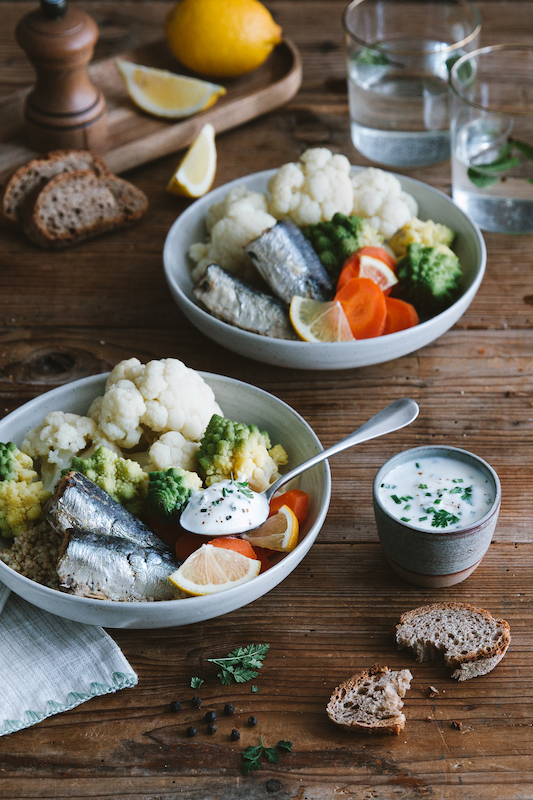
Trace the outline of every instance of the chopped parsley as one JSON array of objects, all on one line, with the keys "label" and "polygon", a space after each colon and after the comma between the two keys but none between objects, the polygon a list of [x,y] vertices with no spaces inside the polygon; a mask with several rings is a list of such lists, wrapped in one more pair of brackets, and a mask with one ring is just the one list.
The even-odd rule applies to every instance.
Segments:
[{"label": "chopped parsley", "polygon": [[397,495],[391,495],[391,499],[397,504],[401,504],[402,501],[401,500]]},{"label": "chopped parsley", "polygon": [[434,513],[434,517],[432,521],[432,527],[440,527],[445,528],[450,524],[454,524],[460,521],[459,517],[452,514],[444,509],[440,509]]}]

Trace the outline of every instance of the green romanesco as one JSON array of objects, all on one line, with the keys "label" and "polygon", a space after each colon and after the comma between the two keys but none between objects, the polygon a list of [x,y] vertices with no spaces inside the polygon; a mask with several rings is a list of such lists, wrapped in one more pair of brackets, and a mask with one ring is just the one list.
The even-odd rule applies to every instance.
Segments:
[{"label": "green romanesco", "polygon": [[348,216],[337,212],[330,221],[318,223],[304,227],[302,231],[313,247],[333,282],[336,282],[346,259],[363,246],[380,246],[383,241],[383,236],[377,232],[365,218],[354,215]]},{"label": "green romanesco", "polygon": [[280,444],[272,448],[268,432],[259,430],[258,426],[232,421],[216,414],[211,418],[200,444],[197,456],[207,486],[219,481],[232,478],[238,481],[246,481],[253,490],[261,492],[280,476],[278,468],[288,462],[287,454]]},{"label": "green romanesco", "polygon": [[192,492],[202,489],[202,480],[195,472],[191,472],[178,467],[170,467],[168,470],[150,472],[149,477],[147,504],[148,510],[157,518],[170,523],[178,522],[182,509],[187,502]]},{"label": "green romanesco", "polygon": [[403,299],[413,304],[421,316],[427,316],[441,311],[453,302],[457,293],[462,272],[458,257],[447,246],[440,244],[430,247],[425,247],[419,244],[408,244],[407,253],[398,263],[397,271],[399,296]]},{"label": "green romanesco", "polygon": [[43,484],[38,478],[38,474],[33,468],[33,461],[31,457],[21,452],[14,443],[0,444],[0,535],[11,539],[41,517],[44,504],[50,497],[51,493],[43,488]]},{"label": "green romanesco", "polygon": [[90,457],[85,458],[74,456],[71,462],[70,468],[82,473],[133,514],[138,515],[142,513],[147,492],[148,475],[137,462],[119,456],[101,444]]},{"label": "green romanesco", "polygon": [[414,216],[413,218],[397,231],[395,235],[390,239],[388,243],[398,259],[403,258],[406,254],[408,245],[414,243],[427,247],[434,246],[441,244],[451,247],[455,237],[455,232],[445,225],[441,223],[437,223],[431,220],[423,221]]}]

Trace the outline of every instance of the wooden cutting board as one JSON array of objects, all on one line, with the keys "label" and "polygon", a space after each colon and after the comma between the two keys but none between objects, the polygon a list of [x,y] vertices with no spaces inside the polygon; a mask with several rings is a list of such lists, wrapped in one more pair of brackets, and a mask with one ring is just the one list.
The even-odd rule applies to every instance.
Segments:
[{"label": "wooden cutting board", "polygon": [[[115,57],[96,62],[89,67],[90,78],[103,92],[106,99],[108,123],[108,141],[101,153],[112,172],[119,173],[186,147],[195,139],[202,126],[210,121],[218,133],[240,125],[285,103],[295,95],[301,85],[302,73],[301,58],[296,46],[288,39],[284,39],[261,67],[243,77],[218,81],[225,86],[227,93],[210,109],[187,119],[170,121],[160,120],[145,113],[134,105],[127,94],[123,81],[115,65]],[[24,143],[24,101],[29,88],[12,94],[0,103],[0,181],[4,181],[20,166],[39,154]],[[191,75],[187,70],[181,68],[169,52],[164,41],[159,41],[115,56],[136,63]]]}]

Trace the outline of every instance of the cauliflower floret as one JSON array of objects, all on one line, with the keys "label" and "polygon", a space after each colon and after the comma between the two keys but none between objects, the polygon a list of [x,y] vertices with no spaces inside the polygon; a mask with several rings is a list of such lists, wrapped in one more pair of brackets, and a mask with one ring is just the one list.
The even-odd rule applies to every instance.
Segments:
[{"label": "cauliflower floret", "polygon": [[350,179],[350,163],[346,157],[338,154],[334,155],[326,148],[313,148],[306,151],[300,158],[300,163],[288,163],[282,166],[270,180],[268,186],[270,194],[269,212],[278,219],[291,219],[298,225],[302,226],[330,220],[335,213],[351,214],[353,206],[353,189]]},{"label": "cauliflower floret", "polygon": [[441,244],[451,247],[456,234],[448,227],[441,223],[436,223],[431,220],[423,221],[414,217],[407,223],[390,239],[389,244],[398,259],[406,255],[408,245],[414,243],[427,247],[435,246]]},{"label": "cauliflower floret", "polygon": [[176,430],[189,440],[195,442],[200,439],[213,413],[221,413],[212,390],[199,374],[176,359],[153,360],[144,366],[136,359],[131,359],[116,366],[108,378],[104,395],[93,402],[88,413],[108,439],[123,448],[131,448],[139,444],[143,435],[150,440],[156,438],[158,434]]},{"label": "cauliflower floret", "polygon": [[267,212],[266,194],[248,191],[244,185],[233,188],[222,202],[211,207],[208,213],[206,224],[210,239],[206,244],[196,243],[189,248],[189,255],[196,264],[192,271],[192,277],[195,282],[202,276],[207,266],[214,263],[246,280],[252,281],[257,279],[256,271],[247,254],[244,250],[244,246],[275,224],[277,220]]},{"label": "cauliflower floret", "polygon": [[52,489],[60,476],[61,470],[69,466],[73,457],[83,452],[94,440],[101,444],[105,444],[106,440],[105,434],[99,430],[95,421],[89,417],[61,411],[53,411],[46,416],[40,426],[36,427],[27,434],[21,445],[21,451],[35,459],[39,459],[41,463],[41,475],[45,489]]},{"label": "cauliflower floret", "polygon": [[371,167],[351,175],[351,180],[353,191],[353,207],[350,213],[366,217],[376,230],[383,234],[385,238],[389,238],[419,212],[415,198],[402,190],[400,182],[393,174],[380,169]]},{"label": "cauliflower floret", "polygon": [[150,446],[148,453],[149,460],[145,470],[149,471],[161,471],[171,467],[180,468],[184,470],[194,472],[197,468],[196,454],[200,445],[199,442],[191,441],[187,440],[182,434],[176,431],[171,431],[164,434]]}]

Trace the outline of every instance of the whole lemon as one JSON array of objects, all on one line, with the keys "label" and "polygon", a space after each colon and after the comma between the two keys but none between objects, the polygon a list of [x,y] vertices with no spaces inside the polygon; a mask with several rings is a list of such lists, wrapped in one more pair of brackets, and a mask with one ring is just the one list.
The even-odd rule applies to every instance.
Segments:
[{"label": "whole lemon", "polygon": [[188,68],[208,77],[232,77],[247,73],[261,65],[281,39],[281,29],[274,21],[269,11],[257,0],[182,0],[168,14],[165,25],[165,35],[172,53]]}]

